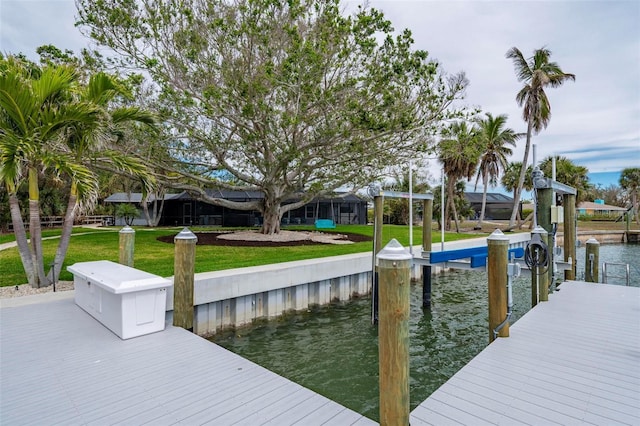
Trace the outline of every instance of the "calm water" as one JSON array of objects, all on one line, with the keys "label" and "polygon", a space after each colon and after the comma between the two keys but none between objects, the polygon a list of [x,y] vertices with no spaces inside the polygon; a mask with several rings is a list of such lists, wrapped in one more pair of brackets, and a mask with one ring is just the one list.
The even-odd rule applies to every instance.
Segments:
[{"label": "calm water", "polygon": [[[624,263],[630,266],[630,286],[640,287],[640,244],[601,244],[599,250],[600,283],[602,280],[602,263],[607,262]],[[577,279],[584,279],[585,273],[585,252],[586,248],[584,244],[576,249],[577,264]],[[607,275],[610,277],[613,275],[618,276],[624,276],[626,272],[624,266],[615,266],[611,265],[607,267]],[[609,278],[607,284],[619,284],[623,285],[627,282],[625,278]]]},{"label": "calm water", "polygon": [[[293,314],[277,321],[265,322],[246,330],[219,336],[213,341],[234,352],[373,419],[378,420],[378,362],[377,329],[370,324],[370,299],[367,298],[299,314]],[[457,271],[433,278],[432,310],[424,311],[420,308],[422,285],[412,285],[411,300],[410,341],[411,377],[410,388],[412,409],[434,391],[485,347],[489,341],[486,273]],[[530,308],[530,284],[527,279],[519,278],[514,289],[514,320],[522,316]]]}]

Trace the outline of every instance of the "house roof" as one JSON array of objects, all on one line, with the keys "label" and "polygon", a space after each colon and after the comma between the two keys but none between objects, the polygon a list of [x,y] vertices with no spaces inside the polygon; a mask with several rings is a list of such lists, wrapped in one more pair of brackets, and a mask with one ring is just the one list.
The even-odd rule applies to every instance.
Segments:
[{"label": "house roof", "polygon": [[[487,204],[502,203],[508,203],[513,204],[513,198],[503,194],[499,193],[487,193]],[[464,195],[466,200],[471,203],[482,203],[483,192],[465,192]]]},{"label": "house roof", "polygon": [[614,206],[610,205],[594,203],[594,202],[585,201],[578,204],[577,209],[594,210],[601,210],[616,211],[625,212],[627,209],[623,207]]},{"label": "house roof", "polygon": [[[211,197],[237,201],[244,201],[260,199],[264,199],[264,194],[259,191],[242,191],[216,190],[208,189],[205,193]],[[142,193],[129,193],[122,192],[115,193],[106,198],[104,201],[110,203],[140,203],[142,200]],[[354,194],[349,194],[345,196],[329,198],[324,197],[320,198],[321,201],[344,202],[362,202],[363,199]],[[165,194],[164,200],[187,199],[192,198],[186,191],[178,194]],[[310,203],[318,202],[318,198],[314,198]],[[151,201],[156,200],[152,196]]]},{"label": "house roof", "polygon": [[[140,203],[142,200],[142,193],[136,193],[118,192],[120,193],[115,193],[104,199],[104,201],[110,203]],[[179,198],[183,194],[182,193],[178,194],[165,194],[164,199],[167,200]],[[150,195],[150,201],[155,201],[155,195]]]}]

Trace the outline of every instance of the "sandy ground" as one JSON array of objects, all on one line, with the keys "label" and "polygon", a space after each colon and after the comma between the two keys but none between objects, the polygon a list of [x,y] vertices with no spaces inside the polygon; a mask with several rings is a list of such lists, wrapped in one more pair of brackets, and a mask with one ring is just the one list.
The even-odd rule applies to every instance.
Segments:
[{"label": "sandy ground", "polygon": [[[16,286],[10,286],[0,287],[0,299],[26,296],[53,292],[53,286],[38,288],[32,288],[28,283]],[[56,283],[56,292],[74,290],[73,281],[63,281]]]}]

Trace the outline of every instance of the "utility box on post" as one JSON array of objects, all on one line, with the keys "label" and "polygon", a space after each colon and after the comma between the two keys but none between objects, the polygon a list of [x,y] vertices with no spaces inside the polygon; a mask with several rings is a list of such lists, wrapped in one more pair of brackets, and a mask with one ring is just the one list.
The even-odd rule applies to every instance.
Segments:
[{"label": "utility box on post", "polygon": [[563,206],[551,206],[551,223],[556,224],[560,224],[564,222],[564,211]]},{"label": "utility box on post", "polygon": [[167,292],[167,288],[173,285],[170,281],[158,276],[123,265],[109,261],[94,261],[77,263],[66,268],[74,274],[75,303],[122,339],[126,339],[164,330]]}]

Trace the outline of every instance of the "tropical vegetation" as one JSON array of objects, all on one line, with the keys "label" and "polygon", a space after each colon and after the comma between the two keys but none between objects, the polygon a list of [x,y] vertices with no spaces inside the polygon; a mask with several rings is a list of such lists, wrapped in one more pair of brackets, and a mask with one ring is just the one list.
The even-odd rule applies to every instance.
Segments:
[{"label": "tropical vegetation", "polygon": [[515,146],[517,140],[524,135],[517,132],[509,128],[505,128],[507,119],[507,115],[499,115],[495,117],[490,113],[486,113],[486,117],[477,121],[477,138],[481,155],[476,180],[476,188],[479,179],[482,177],[483,187],[483,194],[481,210],[476,227],[481,229],[484,218],[486,207],[487,192],[489,184],[496,186],[501,171],[504,171],[507,167],[507,157],[512,155],[513,152],[510,146]]},{"label": "tropical vegetation", "polygon": [[456,232],[459,232],[459,218],[455,203],[456,187],[459,180],[464,178],[470,180],[476,172],[476,168],[481,154],[477,136],[477,129],[470,125],[465,121],[456,121],[442,131],[442,137],[437,147],[438,157],[443,166],[447,178],[446,185],[446,195],[444,208],[445,214],[445,229],[450,230],[450,217],[453,216],[456,228]]},{"label": "tropical vegetation", "polygon": [[[588,171],[586,167],[577,165],[569,159],[563,156],[556,156],[556,181],[572,187],[577,190],[576,203],[589,200],[592,193],[593,185],[589,182]],[[552,177],[552,169],[553,157],[549,156],[542,160],[539,167],[543,172],[546,177]],[[558,205],[562,203],[562,196],[560,194],[557,201]]]},{"label": "tropical vegetation", "polygon": [[[379,10],[363,6],[347,17],[338,0],[282,1],[263,0],[158,2],[154,1],[78,0],[79,27],[99,44],[115,50],[119,64],[144,70],[158,87],[157,100],[166,116],[172,135],[165,141],[173,160],[163,165],[165,174],[179,175],[181,179],[167,179],[167,185],[188,191],[204,201],[234,209],[260,211],[263,217],[262,233],[278,233],[282,214],[339,188],[360,189],[384,176],[390,166],[404,163],[429,149],[444,120],[463,116],[454,102],[461,97],[468,83],[463,74],[447,75],[436,61],[429,58],[426,51],[414,50],[410,30],[397,31]],[[206,188],[261,191],[265,201],[238,202],[207,196]],[[294,203],[283,203],[292,199],[301,199]]]},{"label": "tropical vegetation", "polygon": [[[152,122],[150,115],[135,107],[121,107],[109,111],[108,106],[115,96],[124,93],[111,77],[103,73],[92,75],[88,82],[82,82],[79,70],[73,65],[48,62],[41,67],[15,55],[0,58],[0,181],[4,187],[9,201],[11,220],[23,266],[29,282],[34,287],[51,284],[59,272],[67,250],[70,235],[77,209],[91,206],[97,201],[98,183],[94,168],[99,167],[137,175],[150,185],[153,179],[141,162],[112,148],[115,142],[121,142],[121,133],[114,131],[119,123],[129,121]],[[45,178],[68,182],[70,189],[62,234],[51,271],[46,276],[42,249],[40,195]],[[26,178],[28,185],[30,243],[28,241],[18,194],[20,183]]]},{"label": "tropical vegetation", "polygon": [[636,167],[623,169],[619,180],[620,186],[630,195],[631,205],[633,207],[636,224],[640,224],[639,202],[640,198],[638,193],[640,189],[640,168]]},{"label": "tropical vegetation", "polygon": [[[523,82],[523,86],[516,96],[516,100],[519,106],[523,107],[523,120],[527,123],[526,142],[522,164],[527,165],[531,145],[532,135],[537,134],[547,126],[551,117],[551,105],[545,91],[547,87],[555,88],[560,86],[569,80],[575,80],[575,75],[563,71],[557,63],[550,60],[551,50],[544,48],[536,49],[530,58],[525,58],[518,48],[512,47],[506,54],[507,59],[512,59],[518,81]],[[525,179],[526,167],[522,167],[518,182],[514,192],[514,205],[509,225],[510,229],[514,227],[519,208],[520,199]]]}]

